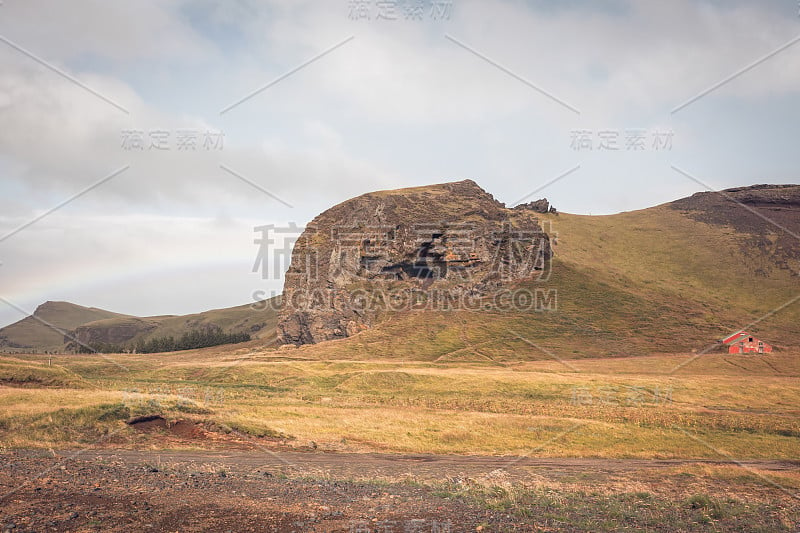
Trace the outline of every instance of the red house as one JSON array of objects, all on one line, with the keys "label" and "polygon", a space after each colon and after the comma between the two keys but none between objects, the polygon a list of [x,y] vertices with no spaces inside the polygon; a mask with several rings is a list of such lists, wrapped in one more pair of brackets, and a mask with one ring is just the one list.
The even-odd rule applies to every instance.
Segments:
[{"label": "red house", "polygon": [[721,342],[728,347],[728,353],[732,354],[751,353],[772,353],[772,346],[764,342],[742,330],[737,332],[722,340]]}]

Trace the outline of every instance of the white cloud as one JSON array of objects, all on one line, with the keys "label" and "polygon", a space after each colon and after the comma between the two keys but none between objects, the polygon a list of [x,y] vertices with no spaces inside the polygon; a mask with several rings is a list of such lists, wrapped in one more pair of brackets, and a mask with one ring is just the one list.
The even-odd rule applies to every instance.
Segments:
[{"label": "white cloud", "polygon": [[99,59],[108,60],[124,65],[131,61],[159,59],[186,62],[198,61],[214,53],[215,49],[209,39],[196,31],[185,17],[181,16],[181,9],[189,2],[160,2],[156,0],[145,0],[133,3],[108,2],[101,0],[78,0],[70,2],[61,2],[49,0],[29,0],[22,2],[3,2],[0,24],[4,36],[34,53],[61,66],[70,61]]},{"label": "white cloud", "polygon": [[[776,180],[795,164],[794,151],[769,137],[797,138],[800,113],[795,106],[779,107],[800,91],[799,42],[672,116],[670,110],[796,36],[796,10],[779,3],[722,2],[619,2],[613,10],[596,3],[552,4],[542,2],[455,0],[450,21],[349,21],[347,2],[166,2],[111,3],[98,0],[66,3],[38,0],[4,3],[0,9],[0,33],[130,111],[125,113],[0,41],[0,231],[15,227],[126,164],[130,169],[0,245],[1,290],[40,296],[70,283],[84,283],[74,294],[99,295],[91,283],[128,264],[143,272],[204,261],[203,246],[218,250],[216,257],[245,258],[252,243],[229,249],[232,242],[251,242],[252,224],[270,221],[304,223],[332,204],[371,190],[471,177],[509,203],[577,164],[582,169],[540,193],[562,210],[599,213],[644,207],[683,195],[697,188],[670,170],[670,164],[714,175],[715,186],[740,185],[759,170],[760,181]],[[623,129],[633,127],[675,129],[675,151],[642,155],[574,152],[569,147],[570,129]],[[173,144],[169,151],[127,151],[119,146],[124,129],[169,130]],[[179,151],[174,144],[178,129],[223,131],[223,150]],[[445,37],[449,35],[582,112],[579,116]],[[352,36],[350,41],[222,115],[220,110]],[[176,282],[152,275],[148,289],[121,287],[115,297],[144,309],[140,295]],[[222,163],[292,205],[292,210],[219,168]],[[230,302],[227,280],[208,290],[209,306]],[[102,258],[85,264],[75,250]],[[204,245],[184,234],[202,231]],[[221,271],[212,264],[200,277]],[[749,150],[725,150],[729,143]]]}]

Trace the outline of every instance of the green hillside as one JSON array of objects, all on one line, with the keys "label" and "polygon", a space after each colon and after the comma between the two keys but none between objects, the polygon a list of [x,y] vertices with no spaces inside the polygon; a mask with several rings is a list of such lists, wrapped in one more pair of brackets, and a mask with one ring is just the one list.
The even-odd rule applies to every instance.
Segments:
[{"label": "green hillside", "polygon": [[[800,298],[800,277],[800,243],[785,236],[786,231],[800,232],[800,210],[779,207],[781,229],[739,206],[709,206],[705,197],[700,203],[681,201],[647,209],[607,216],[541,215],[543,221],[551,226],[555,256],[548,281],[523,283],[516,286],[557,298],[557,309],[546,311],[452,311],[408,312],[386,315],[378,326],[347,339],[296,348],[303,356],[323,358],[356,358],[382,357],[424,360],[479,360],[500,362],[518,359],[566,359],[580,357],[637,355],[709,350],[722,337],[744,327],[780,350],[800,346]],[[728,218],[706,216],[724,211]],[[761,209],[762,215],[772,218],[770,209]]]},{"label": "green hillside", "polygon": [[253,338],[268,342],[274,340],[277,320],[276,303],[271,303],[257,305],[249,304],[235,307],[212,310],[194,314],[179,316],[165,316],[141,318],[131,317],[114,318],[96,321],[81,325],[75,332],[77,338],[88,344],[99,342],[132,346],[139,340],[147,341],[154,338],[169,337],[180,338],[185,332],[206,330],[212,328],[231,333],[247,333]]},{"label": "green hillside", "polygon": [[277,318],[276,301],[268,301],[259,305],[248,304],[231,308],[219,309],[183,316],[159,316],[143,318],[87,308],[64,302],[49,302],[39,307],[33,317],[29,317],[0,330],[0,350],[9,352],[37,350],[60,351],[77,351],[78,344],[57,331],[44,325],[38,318],[44,320],[85,344],[101,343],[134,346],[137,341],[169,336],[180,338],[184,333],[212,328],[232,333],[248,333],[253,338],[268,344],[274,340]]},{"label": "green hillside", "polygon": [[[656,207],[608,216],[588,216],[550,213],[538,215],[551,237],[554,256],[548,279],[524,281],[508,288],[536,294],[542,300],[532,309],[446,310],[384,312],[371,328],[349,338],[299,347],[280,347],[298,356],[323,359],[362,359],[375,357],[432,361],[483,361],[490,365],[518,359],[561,359],[708,351],[721,338],[743,327],[781,351],[800,348],[800,186],[758,186],[726,191],[722,194],[704,193]],[[263,307],[246,305],[183,316],[133,317],[61,302],[48,302],[37,309],[36,316],[63,330],[73,331],[84,342],[102,342],[132,347],[137,341],[170,336],[177,338],[186,332],[214,328],[233,333],[248,333],[266,352],[275,349],[278,299]],[[0,350],[9,351],[24,349],[65,349],[64,336],[30,317],[0,330]]]},{"label": "green hillside", "polygon": [[123,319],[127,316],[116,313],[95,308],[89,308],[66,302],[52,302],[48,301],[38,307],[31,316],[25,318],[0,330],[0,350],[28,349],[33,348],[41,350],[57,350],[65,344],[64,334],[87,322],[113,318]]}]

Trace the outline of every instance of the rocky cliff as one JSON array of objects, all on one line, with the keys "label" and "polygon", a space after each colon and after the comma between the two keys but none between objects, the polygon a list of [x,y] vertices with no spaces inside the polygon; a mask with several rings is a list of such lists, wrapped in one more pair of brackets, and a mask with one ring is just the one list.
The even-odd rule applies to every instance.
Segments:
[{"label": "rocky cliff", "polygon": [[515,281],[547,275],[552,254],[548,234],[542,229],[534,209],[508,209],[471,180],[433,186],[369,193],[339,204],[319,215],[309,224],[295,245],[284,286],[283,306],[278,326],[279,341],[289,344],[305,344],[350,336],[368,327],[387,313],[443,306],[483,305],[483,301],[512,286]]},{"label": "rocky cliff", "polygon": [[666,204],[673,209],[679,210],[695,220],[705,223],[733,228],[740,236],[740,250],[736,257],[750,266],[754,275],[764,278],[776,269],[790,272],[794,277],[800,277],[800,249],[798,243],[800,232],[800,185],[785,184],[781,185],[760,184],[751,186],[732,188],[715,192],[710,191],[696,193],[689,197]]}]

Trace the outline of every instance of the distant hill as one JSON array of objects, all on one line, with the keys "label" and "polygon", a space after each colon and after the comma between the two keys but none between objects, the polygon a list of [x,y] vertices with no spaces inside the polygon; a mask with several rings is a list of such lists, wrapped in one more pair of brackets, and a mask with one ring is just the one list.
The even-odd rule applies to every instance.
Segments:
[{"label": "distant hill", "polygon": [[49,301],[42,304],[34,311],[33,315],[25,318],[0,330],[0,350],[7,349],[27,349],[36,348],[42,350],[59,350],[65,345],[65,334],[83,324],[99,320],[117,318],[125,318],[125,315],[95,308],[89,308],[67,302],[55,302]]},{"label": "distant hill", "polygon": [[556,300],[553,310],[419,311],[385,313],[371,328],[341,340],[300,346],[303,356],[351,358],[390,357],[445,361],[463,359],[493,361],[649,354],[655,352],[704,351],[717,340],[743,327],[780,349],[800,347],[800,294],[800,186],[761,185],[727,190],[720,193],[707,192],[647,209],[605,216],[541,213],[537,215],[549,234],[554,256],[549,279],[517,282],[514,287],[540,292],[547,307]]},{"label": "distant hill", "polygon": [[[137,341],[170,336],[177,338],[188,332],[213,328],[232,333],[248,333],[253,338],[268,343],[274,339],[277,320],[276,301],[269,301],[268,305],[258,306],[248,304],[231,308],[219,309],[183,316],[171,316],[139,317],[120,314],[93,308],[87,308],[64,302],[48,302],[38,307],[33,316],[0,329],[0,351],[46,350],[51,351],[77,351],[78,345],[75,339],[86,345],[107,344],[134,346]],[[51,328],[37,318],[56,327]]]}]

